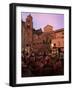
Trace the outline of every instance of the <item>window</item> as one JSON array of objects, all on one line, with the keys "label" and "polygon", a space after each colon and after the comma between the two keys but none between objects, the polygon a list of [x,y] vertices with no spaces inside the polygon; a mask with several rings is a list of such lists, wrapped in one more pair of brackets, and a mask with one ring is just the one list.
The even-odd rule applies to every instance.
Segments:
[{"label": "window", "polygon": [[56,47],[56,44],[54,42],[54,47]]}]

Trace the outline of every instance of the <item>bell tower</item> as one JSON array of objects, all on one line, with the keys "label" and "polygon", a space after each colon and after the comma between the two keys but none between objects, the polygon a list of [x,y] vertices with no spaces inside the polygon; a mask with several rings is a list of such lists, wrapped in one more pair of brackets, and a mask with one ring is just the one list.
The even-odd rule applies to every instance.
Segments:
[{"label": "bell tower", "polygon": [[[32,46],[32,38],[33,26],[32,16],[30,15],[28,15],[25,22],[25,37],[24,35],[25,39],[24,37],[25,48],[29,53],[30,53]],[[27,50],[27,49],[28,49],[29,50]]]},{"label": "bell tower", "polygon": [[26,28],[28,30],[32,30],[33,26],[32,17],[31,15],[28,15],[26,19],[25,29]]}]

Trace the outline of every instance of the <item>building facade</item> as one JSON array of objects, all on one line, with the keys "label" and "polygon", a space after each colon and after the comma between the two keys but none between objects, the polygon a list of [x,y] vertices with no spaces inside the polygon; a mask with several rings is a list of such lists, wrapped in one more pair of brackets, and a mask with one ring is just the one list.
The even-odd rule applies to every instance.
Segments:
[{"label": "building facade", "polygon": [[22,50],[24,50],[24,51],[29,53],[30,55],[32,52],[36,53],[40,53],[38,52],[45,53],[50,53],[52,51],[53,47],[60,48],[64,48],[64,29],[63,28],[58,30],[55,30],[54,32],[53,27],[54,26],[48,25],[44,27],[44,31],[41,30],[43,29],[39,29],[37,30],[33,29],[33,19],[31,15],[28,15],[25,22],[22,22],[22,39],[21,37],[22,41],[21,39],[22,43]]},{"label": "building facade", "polygon": [[61,50],[59,51],[64,51],[64,28],[56,30],[54,32],[54,38],[52,40],[52,47],[56,47],[57,48]]}]

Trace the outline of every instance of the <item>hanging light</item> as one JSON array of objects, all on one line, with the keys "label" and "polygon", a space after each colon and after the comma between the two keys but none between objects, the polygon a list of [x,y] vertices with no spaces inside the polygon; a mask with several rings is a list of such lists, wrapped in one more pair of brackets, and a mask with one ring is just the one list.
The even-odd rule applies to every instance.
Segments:
[{"label": "hanging light", "polygon": [[52,49],[54,46],[53,42],[51,45]]}]

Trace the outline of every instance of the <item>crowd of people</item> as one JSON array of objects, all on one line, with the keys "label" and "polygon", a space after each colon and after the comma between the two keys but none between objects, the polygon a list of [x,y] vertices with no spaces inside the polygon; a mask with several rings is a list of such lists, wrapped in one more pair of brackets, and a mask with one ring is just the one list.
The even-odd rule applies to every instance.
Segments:
[{"label": "crowd of people", "polygon": [[38,52],[38,54],[33,53],[32,52],[30,56],[28,53],[24,54],[22,52],[22,66],[21,64],[22,68],[22,77],[26,77],[39,76],[50,76],[59,75],[63,75],[64,73],[64,60],[63,55],[60,59],[60,53],[59,55],[55,55],[53,58],[53,55],[49,55],[51,54],[47,55],[44,53],[43,55]]}]

